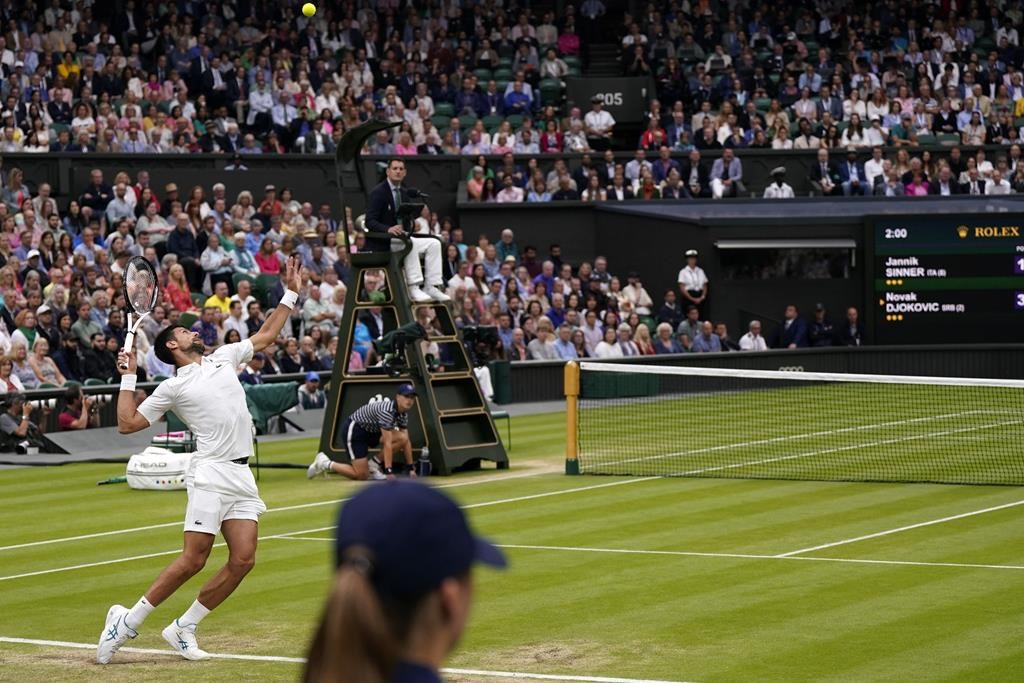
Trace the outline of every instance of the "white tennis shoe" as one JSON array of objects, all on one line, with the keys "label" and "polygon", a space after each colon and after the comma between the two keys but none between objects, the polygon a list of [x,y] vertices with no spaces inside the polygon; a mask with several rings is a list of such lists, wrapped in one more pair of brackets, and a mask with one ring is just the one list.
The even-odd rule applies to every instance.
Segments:
[{"label": "white tennis shoe", "polygon": [[447,302],[451,301],[451,297],[433,285],[428,285],[423,287],[423,291],[435,301],[438,302]]},{"label": "white tennis shoe", "polygon": [[180,626],[177,619],[162,631],[162,635],[167,643],[184,658],[195,661],[203,660],[209,657],[208,653],[199,648],[195,635],[195,629]]},{"label": "white tennis shoe", "polygon": [[331,460],[322,452],[318,452],[313,462],[307,469],[307,478],[312,479],[331,470],[330,469]]},{"label": "white tennis shoe", "polygon": [[107,664],[124,643],[138,635],[137,631],[128,627],[124,619],[130,611],[120,604],[114,604],[108,611],[103,631],[100,636],[96,656],[97,662],[101,664]]}]

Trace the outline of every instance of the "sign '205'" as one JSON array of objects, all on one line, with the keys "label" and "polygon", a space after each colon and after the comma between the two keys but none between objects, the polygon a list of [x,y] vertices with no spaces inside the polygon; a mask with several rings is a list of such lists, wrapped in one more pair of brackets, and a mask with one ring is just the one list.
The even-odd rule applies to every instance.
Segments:
[{"label": "sign '205'", "polygon": [[597,96],[600,97],[605,106],[621,106],[623,103],[623,92],[609,92],[607,93],[598,93]]}]

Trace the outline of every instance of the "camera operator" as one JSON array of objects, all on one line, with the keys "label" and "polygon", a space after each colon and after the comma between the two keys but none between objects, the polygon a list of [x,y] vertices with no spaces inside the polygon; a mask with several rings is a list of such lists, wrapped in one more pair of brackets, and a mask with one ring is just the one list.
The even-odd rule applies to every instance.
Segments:
[{"label": "camera operator", "polygon": [[[15,392],[8,395],[4,413],[0,413],[0,451],[9,452],[14,452],[22,445],[35,446],[46,450],[49,443],[42,435],[42,429],[29,419],[34,407],[28,402],[23,394]],[[44,413],[49,412],[49,408],[43,408]]]},{"label": "camera operator", "polygon": [[64,431],[84,429],[90,427],[96,427],[100,426],[98,407],[93,399],[84,395],[80,386],[73,385],[67,389],[65,410],[58,417],[59,427]]}]

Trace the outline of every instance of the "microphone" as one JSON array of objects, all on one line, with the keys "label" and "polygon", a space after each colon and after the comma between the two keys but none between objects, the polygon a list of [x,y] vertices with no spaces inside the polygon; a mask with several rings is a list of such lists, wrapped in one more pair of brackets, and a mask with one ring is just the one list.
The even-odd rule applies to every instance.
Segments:
[{"label": "microphone", "polygon": [[430,197],[428,194],[424,193],[419,190],[415,188],[410,187],[405,190],[406,196],[412,199],[429,199]]}]

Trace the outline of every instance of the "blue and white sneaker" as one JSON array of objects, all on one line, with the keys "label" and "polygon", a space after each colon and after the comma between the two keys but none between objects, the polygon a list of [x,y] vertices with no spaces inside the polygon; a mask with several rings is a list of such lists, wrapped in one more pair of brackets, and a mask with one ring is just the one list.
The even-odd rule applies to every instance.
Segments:
[{"label": "blue and white sneaker", "polygon": [[107,664],[127,640],[137,638],[138,632],[128,627],[124,619],[129,612],[127,608],[116,603],[108,611],[104,628],[99,639],[96,657],[98,664]]},{"label": "blue and white sneaker", "polygon": [[195,635],[195,627],[181,627],[177,619],[162,631],[162,636],[169,645],[184,658],[195,661],[207,659],[209,657],[208,653],[199,648]]}]

